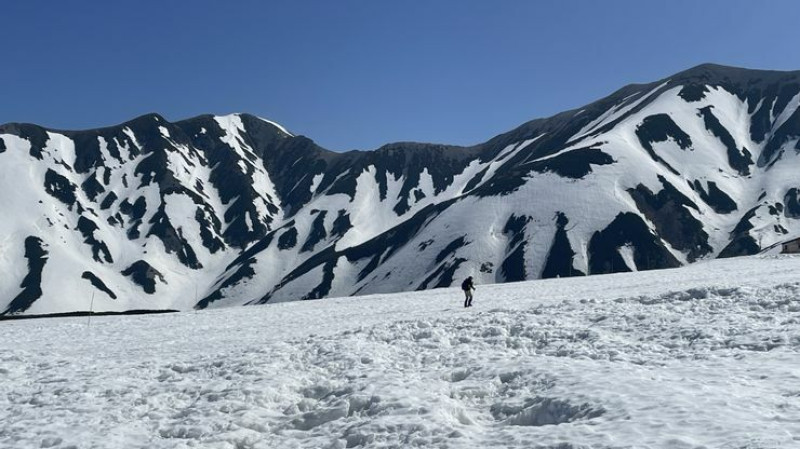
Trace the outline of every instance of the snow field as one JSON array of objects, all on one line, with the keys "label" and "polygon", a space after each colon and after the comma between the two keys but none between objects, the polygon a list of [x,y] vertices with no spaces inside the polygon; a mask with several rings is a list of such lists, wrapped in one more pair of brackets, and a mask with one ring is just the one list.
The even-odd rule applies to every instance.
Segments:
[{"label": "snow field", "polygon": [[496,285],[478,286],[474,308],[462,309],[462,293],[453,289],[147,316],[103,317],[49,319],[0,322],[0,448],[54,447],[215,448],[473,447],[602,448],[642,447],[661,448],[783,448],[800,446],[800,284],[800,257],[763,256],[700,263],[679,269]]}]

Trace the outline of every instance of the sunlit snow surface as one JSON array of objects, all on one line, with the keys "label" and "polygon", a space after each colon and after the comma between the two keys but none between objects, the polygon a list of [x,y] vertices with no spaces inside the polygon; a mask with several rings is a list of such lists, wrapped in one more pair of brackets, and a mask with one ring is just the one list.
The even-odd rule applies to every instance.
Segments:
[{"label": "sunlit snow surface", "polygon": [[460,291],[453,289],[159,315],[88,318],[24,320],[0,323],[0,447],[153,448],[208,447],[212,448],[439,447],[640,448],[800,448],[800,256],[761,256],[700,263],[680,269],[509,284],[478,286],[474,308],[464,310]]}]

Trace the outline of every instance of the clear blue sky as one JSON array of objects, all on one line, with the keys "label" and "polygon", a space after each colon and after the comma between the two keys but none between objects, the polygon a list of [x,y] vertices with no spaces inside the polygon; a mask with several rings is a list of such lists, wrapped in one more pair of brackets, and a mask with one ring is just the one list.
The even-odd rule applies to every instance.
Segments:
[{"label": "clear blue sky", "polygon": [[271,119],[331,150],[372,149],[393,141],[420,141],[467,145],[483,142],[526,121],[584,105],[629,83],[654,81],[703,62],[779,70],[800,70],[797,30],[800,1],[683,0],[653,1],[494,0],[410,1],[369,0],[215,1],[197,0],[77,1],[23,0],[0,4],[0,122],[31,122],[60,129],[82,129],[116,124],[148,112],[157,112],[174,121],[205,113],[247,112]]}]

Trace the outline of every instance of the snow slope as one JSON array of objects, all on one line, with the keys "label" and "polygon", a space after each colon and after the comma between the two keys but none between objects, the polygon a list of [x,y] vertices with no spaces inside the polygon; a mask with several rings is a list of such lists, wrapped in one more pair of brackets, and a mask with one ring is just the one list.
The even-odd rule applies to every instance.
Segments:
[{"label": "snow slope", "polygon": [[766,255],[702,262],[675,269],[478,286],[474,308],[463,309],[461,292],[448,288],[412,293],[380,295],[144,316],[73,318],[9,321],[0,323],[0,447],[253,448],[436,447],[467,448],[800,448],[800,256]]}]

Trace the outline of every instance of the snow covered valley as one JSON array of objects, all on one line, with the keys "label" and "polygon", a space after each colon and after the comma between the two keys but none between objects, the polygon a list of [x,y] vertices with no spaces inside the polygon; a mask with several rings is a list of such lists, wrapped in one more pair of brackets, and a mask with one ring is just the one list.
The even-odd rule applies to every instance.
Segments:
[{"label": "snow covered valley", "polygon": [[453,288],[411,293],[293,302],[158,315],[61,318],[0,322],[0,448],[192,448],[342,448],[346,447],[553,448],[800,448],[800,257],[769,255],[701,262],[678,269],[478,286],[473,308],[463,309],[461,292]]}]

